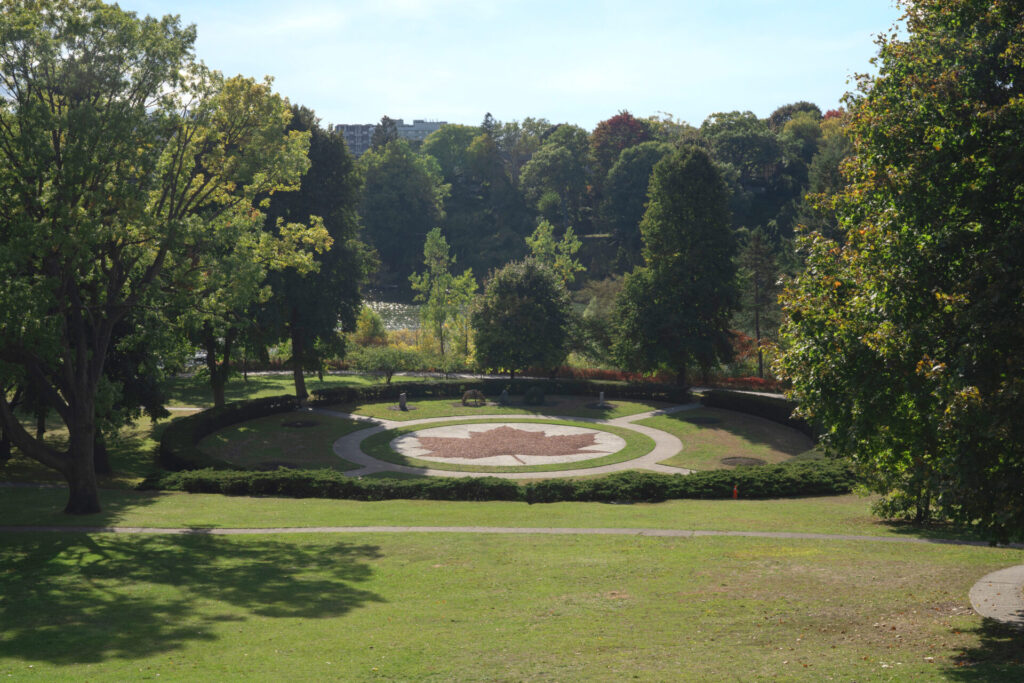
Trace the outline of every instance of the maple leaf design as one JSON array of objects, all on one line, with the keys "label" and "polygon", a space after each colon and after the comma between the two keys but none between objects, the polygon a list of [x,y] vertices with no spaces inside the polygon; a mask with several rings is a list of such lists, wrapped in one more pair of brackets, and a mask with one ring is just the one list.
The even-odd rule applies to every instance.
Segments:
[{"label": "maple leaf design", "polygon": [[546,436],[543,432],[528,431],[507,426],[503,426],[484,432],[471,432],[469,438],[417,437],[422,448],[431,451],[430,455],[434,457],[480,459],[503,455],[554,456],[573,455],[587,447],[596,445],[595,435],[591,433],[571,435]]}]

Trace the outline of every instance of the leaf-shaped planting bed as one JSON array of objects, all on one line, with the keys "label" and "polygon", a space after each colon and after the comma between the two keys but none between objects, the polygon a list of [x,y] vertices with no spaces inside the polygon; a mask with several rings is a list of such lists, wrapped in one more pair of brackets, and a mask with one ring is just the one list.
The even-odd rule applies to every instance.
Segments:
[{"label": "leaf-shaped planting bed", "polygon": [[595,446],[597,442],[593,433],[558,435],[547,436],[544,432],[528,431],[505,425],[485,432],[471,432],[467,438],[423,437],[417,438],[422,448],[431,452],[434,457],[482,459],[500,455],[552,456],[573,455],[588,447]]},{"label": "leaf-shaped planting bed", "polygon": [[511,420],[498,423],[491,419],[428,424],[397,428],[368,437],[360,446],[366,454],[383,461],[418,469],[489,472],[553,471],[589,468],[631,460],[647,454],[654,448],[653,439],[628,429],[567,421],[535,420]]}]

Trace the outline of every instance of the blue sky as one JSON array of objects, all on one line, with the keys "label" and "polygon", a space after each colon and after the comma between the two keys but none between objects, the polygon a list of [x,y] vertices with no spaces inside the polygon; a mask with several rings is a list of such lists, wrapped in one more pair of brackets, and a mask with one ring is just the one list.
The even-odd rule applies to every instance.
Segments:
[{"label": "blue sky", "polygon": [[591,0],[398,0],[297,2],[186,0],[123,0],[121,7],[147,15],[179,14],[183,22],[198,25],[197,56],[228,75],[274,76],[276,88],[294,102],[313,108],[325,123],[370,123],[384,115],[477,124],[488,110],[500,120],[540,117],[590,128],[624,108],[641,117],[664,111],[698,126],[709,113],[747,109],[763,117],[780,105],[799,100],[812,100],[824,110],[837,106],[854,73],[872,70],[868,60],[876,53],[873,36],[890,28],[901,13],[891,0],[824,1],[786,0]]}]

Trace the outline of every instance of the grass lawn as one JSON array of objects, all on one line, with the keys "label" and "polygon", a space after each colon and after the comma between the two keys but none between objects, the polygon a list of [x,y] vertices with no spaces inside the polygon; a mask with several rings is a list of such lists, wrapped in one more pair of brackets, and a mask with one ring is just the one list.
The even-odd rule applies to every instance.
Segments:
[{"label": "grass lawn", "polygon": [[664,431],[677,436],[683,443],[683,451],[664,461],[665,465],[701,470],[728,469],[734,467],[721,462],[724,457],[747,457],[760,459],[768,463],[778,463],[795,458],[816,456],[813,441],[797,431],[759,417],[721,409],[700,408],[696,410],[644,419],[636,423]]},{"label": "grass lawn", "polygon": [[404,434],[439,426],[448,426],[481,422],[472,420],[417,425],[384,431],[374,435],[362,442],[361,447],[366,454],[383,461],[406,466],[454,471],[489,472],[495,473],[508,472],[553,472],[588,468],[628,461],[649,453],[654,447],[654,441],[647,436],[622,428],[567,421],[515,419],[508,419],[502,423],[539,423],[579,427],[612,433],[624,439],[627,445],[621,450],[602,457],[574,462],[524,466],[484,466],[439,462],[406,456],[394,451],[389,445],[392,440]]},{"label": "grass lawn", "polygon": [[[367,426],[356,421],[303,411],[274,415],[237,424],[219,431],[203,439],[199,446],[214,457],[239,466],[248,468],[271,469],[282,466],[304,469],[330,468],[343,471],[359,467],[334,455],[332,449],[333,443],[340,437]],[[304,427],[289,427],[285,424],[314,424]]]},{"label": "grass lawn", "polygon": [[0,536],[0,676],[46,680],[208,679],[305,680],[765,680],[1020,680],[1024,675],[1022,639],[973,615],[966,600],[969,587],[984,573],[1021,561],[1019,551],[977,547],[905,546],[863,542],[722,538],[561,537],[399,534],[221,537],[7,534]]},{"label": "grass lawn", "polygon": [[[240,377],[231,377],[224,392],[228,402],[288,394],[294,394],[295,389],[291,373],[284,374],[262,375],[250,374],[247,381]],[[213,398],[208,379],[200,375],[174,377],[163,386],[171,406],[184,406],[209,407],[213,405]],[[379,382],[375,378],[364,375],[325,375],[322,382],[314,375],[306,375],[306,390],[311,393],[316,390],[345,386],[366,386]],[[423,381],[420,377],[395,376],[392,382],[415,381]]]},{"label": "grass lawn", "polygon": [[407,412],[397,410],[395,401],[369,404],[341,406],[337,408],[362,416],[391,420],[409,420],[440,417],[490,415],[534,415],[604,419],[613,419],[666,408],[674,404],[652,401],[607,401],[609,408],[595,408],[597,399],[593,397],[575,396],[548,396],[544,406],[527,406],[518,404],[522,397],[512,396],[513,404],[508,406],[492,405],[477,407],[462,406],[461,401],[454,398],[411,400],[407,404],[414,409]]}]

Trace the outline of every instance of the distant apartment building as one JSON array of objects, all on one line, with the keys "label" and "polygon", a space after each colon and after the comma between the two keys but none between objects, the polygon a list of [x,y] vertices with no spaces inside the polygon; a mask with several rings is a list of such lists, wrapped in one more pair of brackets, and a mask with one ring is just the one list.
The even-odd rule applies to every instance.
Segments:
[{"label": "distant apartment building", "polygon": [[[360,156],[369,149],[374,129],[376,124],[339,124],[334,128],[341,132],[351,152],[356,156]],[[399,137],[411,141],[417,141],[422,142],[427,136],[448,122],[442,121],[429,121],[416,119],[410,124],[406,124],[403,119],[396,119],[396,126]]]}]

